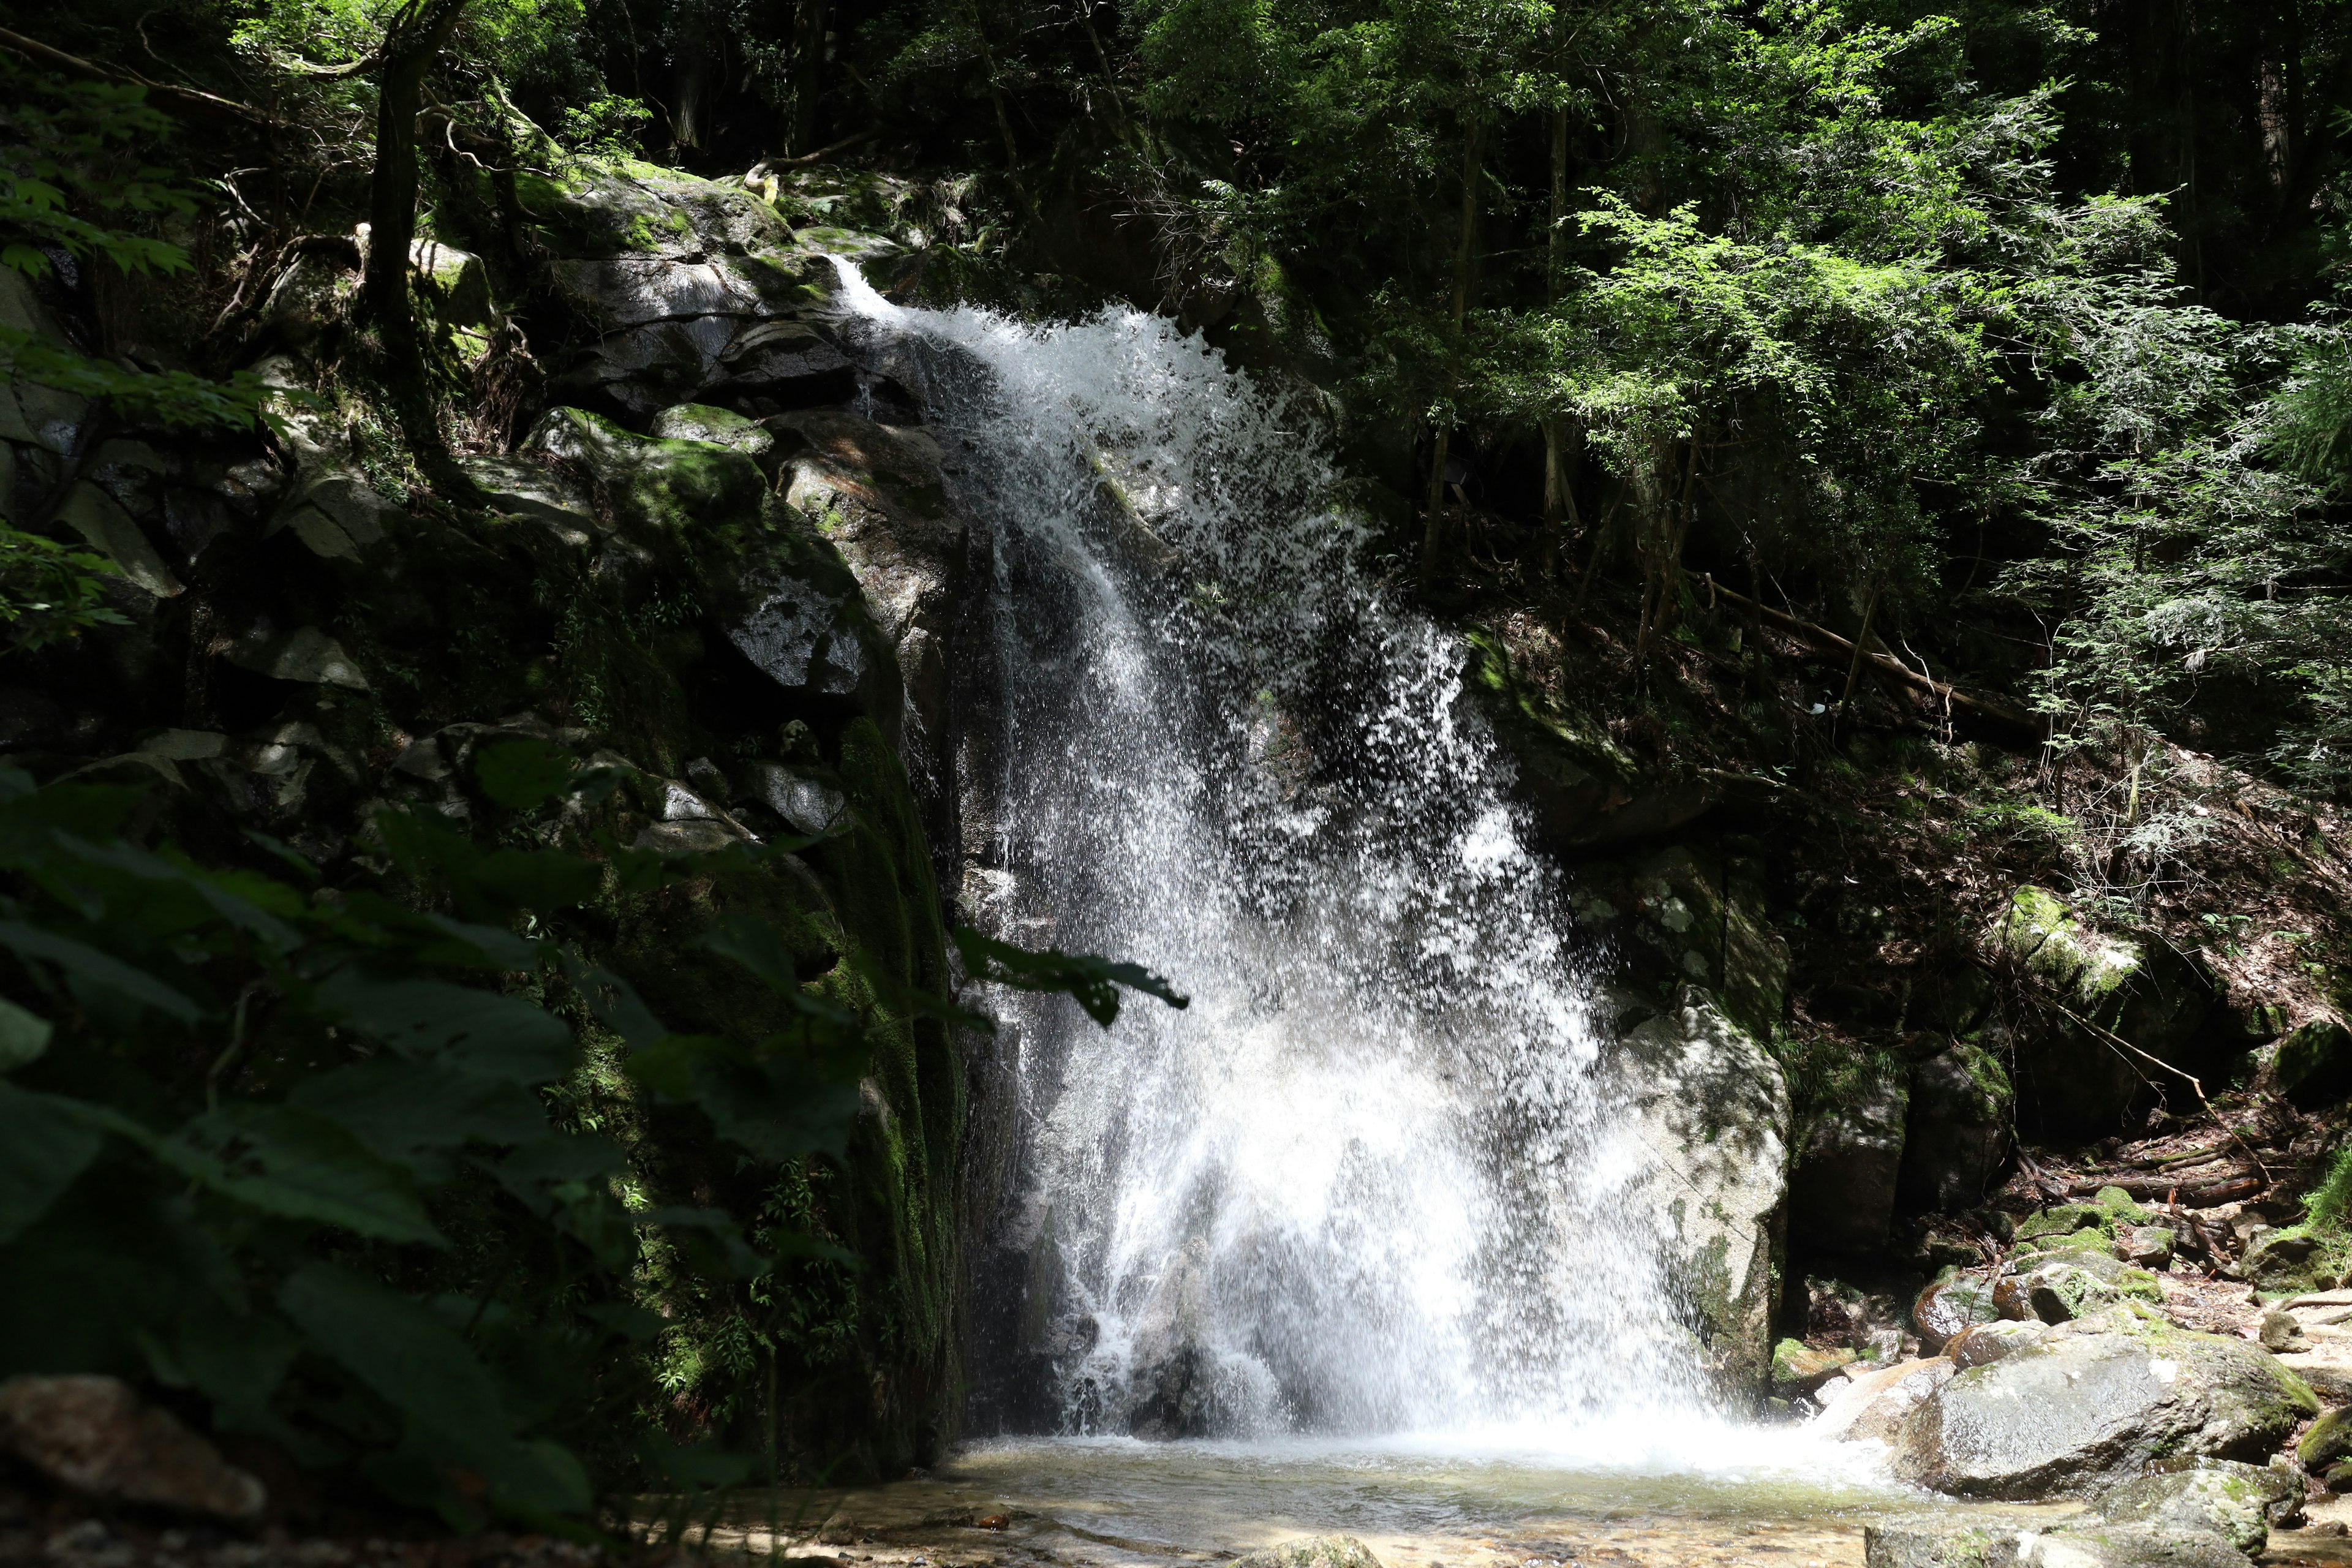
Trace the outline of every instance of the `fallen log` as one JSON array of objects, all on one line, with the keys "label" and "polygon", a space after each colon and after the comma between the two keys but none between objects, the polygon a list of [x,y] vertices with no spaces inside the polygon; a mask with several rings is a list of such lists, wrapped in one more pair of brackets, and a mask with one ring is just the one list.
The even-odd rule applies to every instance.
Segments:
[{"label": "fallen log", "polygon": [[1696,574],[1709,595],[1751,611],[1767,624],[1816,644],[1829,651],[1858,658],[1878,673],[1946,704],[2015,728],[2038,741],[2047,737],[2047,720],[2002,699],[1965,690],[1911,668],[1890,654],[1875,649],[1857,649],[1855,642],[1832,630],[1765,605],[1715,581],[1709,574]]}]

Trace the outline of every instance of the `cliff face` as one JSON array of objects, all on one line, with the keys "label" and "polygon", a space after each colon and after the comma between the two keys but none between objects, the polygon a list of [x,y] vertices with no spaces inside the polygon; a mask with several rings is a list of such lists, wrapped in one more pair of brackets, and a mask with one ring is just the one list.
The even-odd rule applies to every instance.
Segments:
[{"label": "cliff face", "polygon": [[[483,746],[520,735],[557,743],[619,782],[548,831],[550,844],[709,853],[751,840],[807,847],[650,893],[614,886],[561,933],[631,981],[670,1028],[754,1040],[774,1025],[775,996],[700,943],[715,920],[739,910],[767,918],[811,993],[866,1016],[877,1049],[845,1156],[746,1164],[616,1068],[618,1045],[584,1024],[593,1066],[564,1090],[588,1125],[619,1131],[632,1152],[632,1202],[721,1206],[770,1233],[801,1229],[840,1250],[786,1258],[766,1279],[714,1285],[676,1267],[657,1239],[640,1248],[642,1298],[668,1321],[649,1350],[671,1430],[826,1466],[836,1481],[927,1463],[957,1424],[958,1168],[967,1124],[965,1051],[937,1005],[953,999],[935,852],[955,843],[954,727],[946,658],[968,537],[943,499],[937,450],[824,324],[832,275],[819,245],[888,247],[841,232],[798,238],[759,195],[643,167],[563,163],[561,176],[451,193],[439,233],[417,246],[446,455],[413,450],[348,358],[357,245],[328,242],[297,252],[273,279],[248,351],[282,393],[275,436],[224,438],[123,425],[100,405],[23,383],[0,398],[0,506],[20,525],[75,534],[121,569],[108,589],[125,619],[0,668],[0,751],[43,781],[77,775],[146,785],[153,831],[204,857],[234,858],[257,833],[295,847],[339,886],[380,871],[368,825],[383,804],[416,805],[486,834],[497,829],[470,763]],[[16,272],[0,270],[0,314],[60,342],[78,334],[73,294],[37,295]]]}]

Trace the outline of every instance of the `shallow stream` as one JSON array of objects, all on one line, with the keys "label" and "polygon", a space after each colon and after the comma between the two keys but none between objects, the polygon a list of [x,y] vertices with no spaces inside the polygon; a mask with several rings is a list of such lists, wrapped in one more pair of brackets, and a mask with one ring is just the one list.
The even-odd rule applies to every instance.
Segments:
[{"label": "shallow stream", "polygon": [[2073,1507],[1969,1506],[1931,1497],[1885,1480],[1874,1447],[1820,1443],[1793,1429],[1726,1426],[1662,1434],[1601,1428],[1567,1446],[1540,1432],[1435,1435],[1381,1442],[1303,1439],[1149,1443],[1129,1438],[1007,1438],[966,1447],[931,1474],[867,1489],[739,1497],[715,1542],[890,1568],[1026,1568],[1051,1563],[1126,1568],[1146,1563],[1215,1563],[1302,1535],[1349,1535],[1364,1542],[1388,1568],[1659,1568],[1670,1564],[1859,1568],[1864,1526],[1875,1519],[1929,1511],[2056,1521]]}]

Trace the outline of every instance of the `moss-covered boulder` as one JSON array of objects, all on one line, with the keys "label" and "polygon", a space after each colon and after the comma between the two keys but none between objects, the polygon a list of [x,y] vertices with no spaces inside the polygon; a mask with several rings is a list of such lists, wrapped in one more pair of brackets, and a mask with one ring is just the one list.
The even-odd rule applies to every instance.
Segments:
[{"label": "moss-covered boulder", "polygon": [[2159,1461],[2153,1473],[2126,1480],[2095,1497],[2090,1509],[2104,1523],[2144,1525],[2216,1533],[2250,1556],[2264,1551],[2272,1526],[2286,1522],[2299,1513],[2302,1501],[2301,1480],[2288,1472],[2263,1466],[2212,1458]]},{"label": "moss-covered boulder", "polygon": [[2154,1311],[2125,1305],[1956,1376],[1906,1418],[1895,1447],[1893,1468],[1900,1479],[1958,1495],[2020,1500],[2088,1493],[2142,1473],[2151,1461],[2187,1456],[2261,1460],[2318,1407],[2309,1389],[2266,1352],[2242,1341],[2178,1329]]},{"label": "moss-covered boulder", "polygon": [[2134,1053],[2192,1071],[2201,1065],[2195,1054],[2198,1031],[2213,1000],[2210,989],[2187,962],[2162,942],[2144,942],[2098,931],[2051,891],[2031,885],[2019,889],[1985,939],[1991,956],[2024,979],[2043,998],[2050,1024],[2021,1045],[2017,1058],[2020,1116],[2040,1131],[2064,1135],[2096,1136],[2114,1131],[2124,1111],[2147,1091],[2152,1067]]},{"label": "moss-covered boulder", "polygon": [[1769,1365],[1773,1223],[1786,1193],[1790,1111],[1787,1085],[1777,1061],[1706,993],[1692,985],[1683,989],[1674,1007],[1629,1032],[1617,1049],[1617,1065],[1638,1122],[1639,1136],[1656,1160],[1629,1195],[1648,1207],[1667,1247],[1667,1272],[1685,1320],[1696,1326],[1707,1363],[1727,1394],[1751,1399],[1761,1392]]},{"label": "moss-covered boulder", "polygon": [[1837,1377],[1839,1371],[1860,1358],[1852,1347],[1817,1349],[1797,1340],[1783,1338],[1772,1347],[1769,1379],[1772,1394],[1784,1399],[1811,1394]]}]

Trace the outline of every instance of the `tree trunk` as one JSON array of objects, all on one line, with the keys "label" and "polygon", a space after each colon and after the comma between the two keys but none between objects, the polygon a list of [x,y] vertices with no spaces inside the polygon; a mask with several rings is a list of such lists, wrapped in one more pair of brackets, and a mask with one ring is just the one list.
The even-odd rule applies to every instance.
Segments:
[{"label": "tree trunk", "polygon": [[362,301],[367,316],[373,321],[398,379],[421,376],[423,354],[409,296],[410,251],[415,236],[419,179],[416,131],[424,79],[468,0],[412,0],[390,26],[381,55],[376,157],[372,179],[370,247],[362,283]]}]

